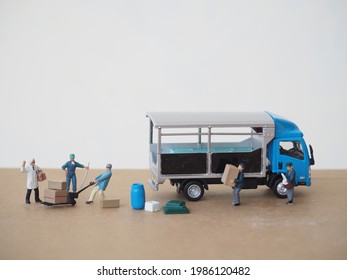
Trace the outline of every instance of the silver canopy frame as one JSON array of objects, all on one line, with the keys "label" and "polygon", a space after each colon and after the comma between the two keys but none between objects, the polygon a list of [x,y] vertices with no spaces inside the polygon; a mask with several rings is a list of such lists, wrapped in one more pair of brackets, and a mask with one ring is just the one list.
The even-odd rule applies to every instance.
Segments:
[{"label": "silver canopy frame", "polygon": [[[247,177],[264,177],[266,173],[267,157],[266,158],[267,144],[274,138],[275,128],[274,121],[268,113],[264,112],[201,112],[197,113],[177,112],[150,112],[146,114],[150,121],[149,139],[150,143],[150,167],[152,178],[151,185],[153,189],[158,190],[158,184],[164,183],[166,179],[212,178],[222,178],[222,173],[213,173],[211,169],[211,157],[214,152],[212,146],[216,144],[212,140],[212,136],[219,135],[250,136],[249,144],[251,148],[254,142],[258,147],[262,149],[261,160],[261,171],[256,173],[248,173],[244,175]],[[166,146],[162,142],[162,138],[168,136],[197,136],[197,144],[202,144],[202,136],[207,137],[207,148],[206,152],[207,156],[206,164],[207,168],[207,172],[202,174],[162,174],[161,165],[161,155],[163,150]],[[250,132],[221,132],[224,128],[250,128]],[[178,129],[196,128],[196,132],[177,132]],[[157,143],[154,143],[153,135],[156,129],[157,135]],[[183,147],[190,144],[182,143],[178,147]],[[231,146],[241,144],[233,142],[228,145]],[[170,129],[175,129],[175,132],[170,132]],[[224,146],[229,144],[224,142]],[[218,129],[218,132],[213,131]]]}]

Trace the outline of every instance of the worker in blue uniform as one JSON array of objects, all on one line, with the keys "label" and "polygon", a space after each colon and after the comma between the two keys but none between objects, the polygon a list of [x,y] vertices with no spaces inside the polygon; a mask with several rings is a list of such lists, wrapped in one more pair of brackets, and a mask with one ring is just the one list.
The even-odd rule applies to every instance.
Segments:
[{"label": "worker in blue uniform", "polygon": [[106,171],[103,173],[97,176],[93,182],[93,183],[97,184],[96,185],[93,189],[89,198],[87,202],[86,200],[86,204],[92,204],[95,196],[98,191],[101,200],[103,200],[105,196],[104,197],[104,192],[106,189],[110,180],[112,173],[111,168],[112,170],[112,163],[111,165],[110,163],[106,165]]},{"label": "worker in blue uniform", "polygon": [[244,173],[243,171],[245,167],[245,165],[244,163],[240,163],[238,167],[239,171],[238,175],[236,179],[234,179],[235,187],[233,187],[233,205],[235,206],[239,206],[240,204],[240,196],[239,194],[241,190],[244,186]]},{"label": "worker in blue uniform", "polygon": [[290,205],[293,204],[293,200],[294,188],[297,184],[296,179],[296,173],[291,162],[288,162],[286,165],[287,170],[286,175],[287,180],[292,186],[291,188],[287,189],[287,197],[288,201],[285,203]]},{"label": "worker in blue uniform", "polygon": [[71,180],[72,182],[73,193],[77,191],[77,185],[76,174],[75,172],[76,168],[84,168],[88,170],[90,168],[89,167],[79,163],[75,161],[75,155],[71,153],[69,157],[71,159],[65,163],[62,167],[62,170],[65,170],[66,176],[66,183],[67,181],[66,191],[69,191]]}]

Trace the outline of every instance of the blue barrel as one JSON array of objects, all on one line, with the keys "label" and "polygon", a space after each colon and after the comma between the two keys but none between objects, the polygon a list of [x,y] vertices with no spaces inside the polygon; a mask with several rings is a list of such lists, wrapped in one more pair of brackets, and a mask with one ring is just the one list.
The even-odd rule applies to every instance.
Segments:
[{"label": "blue barrel", "polygon": [[136,183],[132,185],[131,190],[131,204],[133,209],[137,210],[144,209],[145,205],[145,192],[143,184],[139,183]]}]

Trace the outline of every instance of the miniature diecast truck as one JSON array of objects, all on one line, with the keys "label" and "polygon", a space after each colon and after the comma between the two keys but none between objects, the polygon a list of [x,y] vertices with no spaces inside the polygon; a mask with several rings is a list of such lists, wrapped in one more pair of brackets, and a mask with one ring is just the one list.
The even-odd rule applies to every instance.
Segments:
[{"label": "miniature diecast truck", "polygon": [[266,112],[208,112],[204,113],[166,112],[151,112],[146,114],[150,121],[149,135],[150,169],[151,177],[148,181],[153,190],[159,190],[159,185],[169,180],[172,186],[176,186],[178,192],[182,192],[188,200],[197,201],[201,199],[210,184],[222,184],[221,180],[226,164],[231,164],[235,166],[242,162],[246,165],[245,171],[245,184],[244,189],[255,189],[260,185],[265,185],[272,189],[275,195],[280,198],[286,198],[286,189],[283,185],[281,173],[286,173],[286,163],[292,162],[296,172],[297,185],[311,186],[311,165],[315,165],[312,146],[309,146],[310,153],[300,130],[295,123],[274,114]]}]

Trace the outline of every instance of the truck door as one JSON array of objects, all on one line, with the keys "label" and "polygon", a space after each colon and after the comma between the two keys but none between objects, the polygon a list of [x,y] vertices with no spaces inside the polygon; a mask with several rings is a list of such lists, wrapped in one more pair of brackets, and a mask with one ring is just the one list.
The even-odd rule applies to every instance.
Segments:
[{"label": "truck door", "polygon": [[291,161],[296,172],[296,179],[298,184],[304,184],[310,185],[309,172],[308,157],[307,148],[305,142],[301,139],[296,139],[294,140],[278,140],[278,147],[279,151],[278,158],[278,170],[281,172],[286,172],[286,164]]}]

